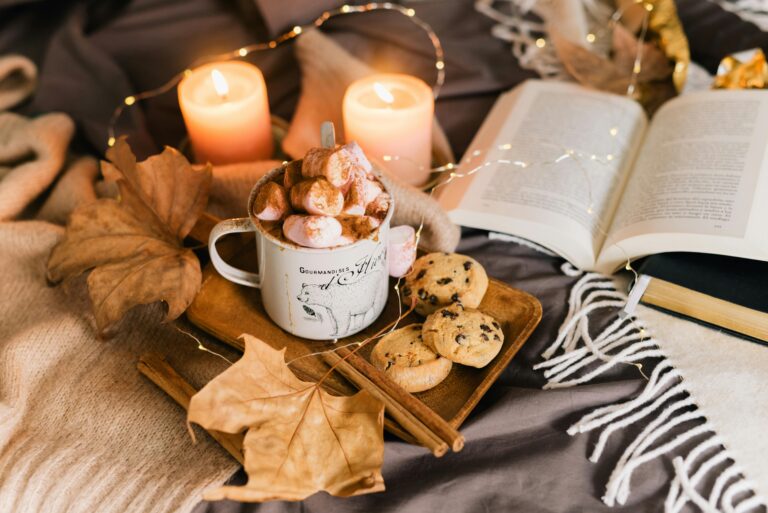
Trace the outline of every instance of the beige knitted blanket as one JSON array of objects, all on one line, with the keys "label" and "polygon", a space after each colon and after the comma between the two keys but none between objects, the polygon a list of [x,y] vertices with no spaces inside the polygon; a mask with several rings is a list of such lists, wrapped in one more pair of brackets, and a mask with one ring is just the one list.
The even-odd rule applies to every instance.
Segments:
[{"label": "beige knitted blanket", "polygon": [[[96,182],[99,174],[97,161],[90,157],[73,158],[67,151],[75,127],[66,115],[54,113],[31,120],[3,111],[30,92],[35,66],[21,57],[0,58],[0,270],[0,424],[0,512],[92,513],[157,512],[185,512],[198,502],[205,488],[223,483],[237,468],[235,461],[207,436],[199,435],[195,445],[186,430],[185,412],[138,373],[136,366],[139,355],[150,351],[164,354],[178,371],[198,388],[224,370],[226,362],[197,349],[197,343],[170,324],[161,324],[160,308],[138,308],[130,313],[119,336],[109,341],[97,341],[83,281],[53,288],[46,284],[46,265],[51,249],[62,237],[67,216],[76,205],[92,200],[110,188]],[[425,219],[425,242],[435,249],[452,250],[458,241],[458,230],[431,200],[417,190],[392,181],[390,185],[401,208],[394,218],[398,224],[416,224]],[[222,217],[242,216],[252,184],[278,162],[271,161],[216,167],[208,211]],[[212,339],[202,337],[204,344],[233,360],[238,356]]]}]

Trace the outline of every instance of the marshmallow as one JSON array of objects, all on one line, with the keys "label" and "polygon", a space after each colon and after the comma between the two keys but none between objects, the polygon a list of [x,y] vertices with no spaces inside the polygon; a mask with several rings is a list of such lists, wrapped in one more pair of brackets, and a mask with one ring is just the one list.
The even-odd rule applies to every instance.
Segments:
[{"label": "marshmallow", "polygon": [[364,182],[364,199],[366,206],[377,198],[383,191],[382,187],[374,180],[366,178]]},{"label": "marshmallow", "polygon": [[344,198],[342,193],[324,178],[320,177],[302,181],[292,187],[290,191],[290,201],[293,208],[299,211],[305,211],[311,214],[335,216],[341,213],[344,206]]},{"label": "marshmallow", "polygon": [[371,172],[372,167],[362,149],[356,141],[351,141],[340,148],[346,152],[350,159],[356,166],[367,174]]},{"label": "marshmallow", "polygon": [[342,233],[334,243],[332,247],[345,246],[355,243],[357,240],[353,235],[349,233],[344,233],[342,230]]},{"label": "marshmallow", "polygon": [[332,217],[313,215],[291,215],[284,220],[283,225],[283,233],[286,238],[295,243],[301,246],[312,248],[327,248],[336,245],[342,233],[342,227],[339,221]]},{"label": "marshmallow", "polygon": [[357,170],[353,173],[349,184],[347,184],[345,194],[345,205],[343,213],[350,215],[364,215],[366,210],[367,205],[377,198],[383,191],[382,187],[376,181],[371,179],[361,170]]},{"label": "marshmallow", "polygon": [[366,216],[372,216],[380,220],[385,218],[390,207],[391,201],[390,195],[382,191],[374,200],[367,204],[366,209]]},{"label": "marshmallow", "polygon": [[356,239],[363,239],[368,237],[374,230],[380,226],[380,222],[379,220],[369,216],[339,216],[338,219],[345,234],[350,234]]},{"label": "marshmallow", "polygon": [[291,161],[284,166],[283,185],[287,191],[289,190],[295,185],[303,179],[301,172],[301,165],[296,161]]},{"label": "marshmallow", "polygon": [[272,181],[268,181],[262,185],[258,192],[254,202],[253,213],[257,218],[263,221],[277,221],[283,218],[289,212],[290,208],[287,195],[285,189],[280,185]]},{"label": "marshmallow", "polygon": [[365,214],[367,203],[365,199],[365,183],[367,179],[357,172],[352,179],[345,195],[345,203],[343,213],[349,215],[360,216]]},{"label": "marshmallow", "polygon": [[393,277],[398,278],[405,276],[411,268],[416,258],[416,240],[414,227],[404,225],[391,228],[389,234],[389,240],[387,252],[389,275]]},{"label": "marshmallow", "polygon": [[305,177],[312,177],[323,176],[332,184],[337,187],[343,187],[348,184],[353,173],[358,169],[366,173],[371,171],[371,165],[358,145],[355,142],[335,148],[313,148],[308,151],[303,160],[301,171]]}]

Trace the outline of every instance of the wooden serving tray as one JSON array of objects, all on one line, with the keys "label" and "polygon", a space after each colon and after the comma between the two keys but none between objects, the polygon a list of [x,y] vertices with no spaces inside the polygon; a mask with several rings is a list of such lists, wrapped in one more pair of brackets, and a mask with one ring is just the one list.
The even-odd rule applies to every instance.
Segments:
[{"label": "wooden serving tray", "polygon": [[[259,290],[238,285],[225,280],[209,264],[204,271],[201,290],[186,313],[189,320],[202,329],[225,342],[243,350],[243,344],[238,337],[244,333],[252,334],[277,349],[287,348],[286,359],[299,378],[308,381],[316,381],[330,368],[319,355],[308,355],[365,339],[398,317],[397,294],[392,290],[383,313],[376,322],[361,333],[339,340],[335,346],[332,342],[315,341],[299,338],[284,331],[270,320],[263,308]],[[505,337],[501,351],[489,365],[480,369],[455,364],[448,377],[433,389],[413,395],[446,420],[455,428],[459,427],[528,338],[541,319],[542,311],[539,301],[531,295],[495,280],[490,280],[489,288],[479,309],[495,318],[501,324]],[[253,242],[241,243],[228,247],[226,259],[237,266],[254,269],[256,256]],[[357,390],[338,373],[332,373],[324,382],[324,387],[332,393],[351,394]],[[412,313],[401,322],[400,326],[424,321],[418,314]],[[374,342],[360,349],[358,354],[368,359]],[[387,421],[388,429],[399,436],[404,433]]]}]

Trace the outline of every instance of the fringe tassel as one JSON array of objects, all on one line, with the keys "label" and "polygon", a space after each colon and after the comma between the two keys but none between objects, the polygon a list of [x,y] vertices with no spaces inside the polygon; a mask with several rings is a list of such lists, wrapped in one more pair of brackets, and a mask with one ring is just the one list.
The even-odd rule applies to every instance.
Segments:
[{"label": "fringe tassel", "polygon": [[687,444],[696,443],[684,456],[676,456],[673,460],[674,475],[664,505],[664,513],[679,513],[689,502],[705,513],[749,513],[764,510],[768,502],[754,493],[752,485],[724,447],[722,441],[686,389],[680,374],[666,358],[655,339],[647,335],[646,325],[633,316],[617,316],[602,330],[590,325],[590,313],[610,307],[618,312],[625,305],[626,295],[617,290],[610,278],[594,273],[583,273],[567,263],[560,268],[564,274],[578,278],[570,293],[567,313],[556,338],[543,354],[544,361],[533,367],[542,371],[547,379],[546,389],[570,387],[588,382],[618,365],[635,365],[642,370],[642,361],[651,358],[657,362],[643,390],[635,397],[626,401],[601,407],[585,415],[567,430],[570,435],[602,429],[589,460],[595,463],[600,459],[611,435],[617,431],[640,422],[647,422],[646,426],[626,448],[616,464],[608,480],[602,500],[609,506],[626,504],[631,491],[631,482],[634,472],[643,464],[679,449]]},{"label": "fringe tassel", "polygon": [[743,19],[754,24],[763,31],[768,31],[768,4],[763,0],[712,0],[718,5],[725,10],[734,13]]}]

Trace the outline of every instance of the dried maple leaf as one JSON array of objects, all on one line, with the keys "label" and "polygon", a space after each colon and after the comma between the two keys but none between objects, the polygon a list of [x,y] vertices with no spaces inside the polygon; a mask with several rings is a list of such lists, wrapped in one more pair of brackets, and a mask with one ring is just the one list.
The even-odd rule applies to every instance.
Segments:
[{"label": "dried maple leaf", "polygon": [[48,278],[55,282],[92,270],[87,280],[89,293],[100,336],[109,336],[118,321],[134,306],[162,301],[167,305],[166,320],[174,319],[183,313],[199,290],[201,277],[199,261],[191,250],[183,247],[183,239],[190,231],[205,207],[211,182],[211,168],[193,169],[183,155],[170,147],[138,164],[125,139],[121,138],[106,153],[111,163],[102,161],[102,171],[106,179],[117,181],[120,199],[101,199],[77,208],[71,215],[64,238],[53,250],[48,263]]},{"label": "dried maple leaf", "polygon": [[233,433],[248,429],[244,441],[245,469],[249,477],[247,485],[241,487],[227,486],[207,492],[203,497],[208,500],[230,499],[239,501],[260,502],[271,500],[300,500],[322,490],[337,496],[348,496],[383,491],[384,485],[380,470],[383,460],[383,404],[366,391],[361,391],[350,397],[331,396],[317,384],[300,381],[288,368],[284,359],[285,349],[277,351],[253,336],[243,335],[245,354],[239,361],[213,380],[192,398],[187,421],[199,424],[207,429]]},{"label": "dried maple leaf", "polygon": [[616,24],[613,31],[612,45],[612,58],[609,60],[553,32],[551,35],[558,57],[570,75],[583,85],[618,94],[626,94],[631,83],[633,70],[638,52],[640,52],[640,70],[636,78],[636,84],[640,99],[648,111],[653,111],[662,102],[675,94],[671,81],[673,67],[669,59],[656,44],[639,41],[630,31],[620,24]]}]

